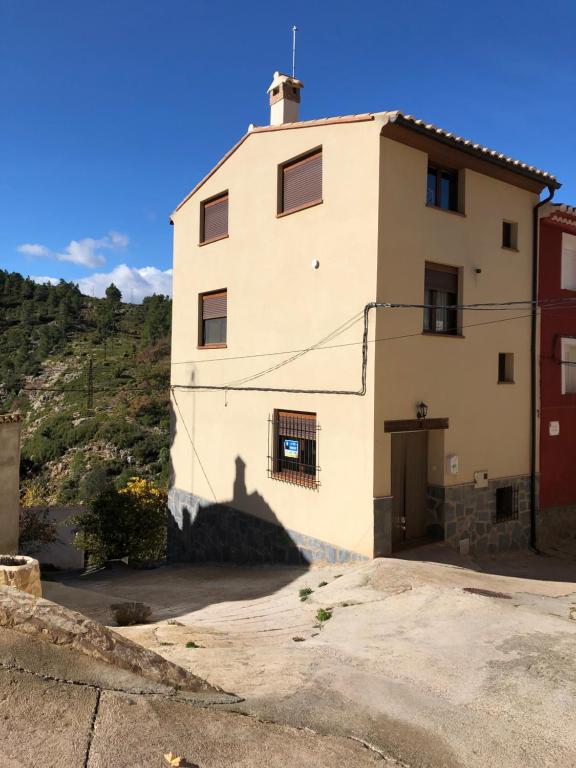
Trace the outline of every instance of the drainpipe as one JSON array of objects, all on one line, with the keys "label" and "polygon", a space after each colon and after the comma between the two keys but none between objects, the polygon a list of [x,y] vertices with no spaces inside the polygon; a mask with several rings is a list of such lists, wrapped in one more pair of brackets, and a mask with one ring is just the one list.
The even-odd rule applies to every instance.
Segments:
[{"label": "drainpipe", "polygon": [[536,517],[537,503],[536,480],[537,452],[537,420],[536,416],[537,404],[538,349],[537,328],[538,288],[539,266],[539,209],[554,198],[555,191],[554,187],[548,186],[548,197],[538,202],[533,210],[533,245],[532,268],[532,297],[531,320],[531,373],[530,422],[530,443],[531,447],[530,466],[530,547],[533,551],[538,552],[536,530],[537,522]]}]

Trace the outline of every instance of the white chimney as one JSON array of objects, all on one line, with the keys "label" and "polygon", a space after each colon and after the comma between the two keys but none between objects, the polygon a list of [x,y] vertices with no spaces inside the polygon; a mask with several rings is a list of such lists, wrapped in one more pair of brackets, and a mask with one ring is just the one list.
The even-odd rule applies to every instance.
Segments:
[{"label": "white chimney", "polygon": [[299,121],[300,90],[304,84],[299,80],[279,72],[275,72],[273,80],[268,90],[270,98],[270,106],[271,110],[270,125],[279,125],[284,123],[295,122]]}]

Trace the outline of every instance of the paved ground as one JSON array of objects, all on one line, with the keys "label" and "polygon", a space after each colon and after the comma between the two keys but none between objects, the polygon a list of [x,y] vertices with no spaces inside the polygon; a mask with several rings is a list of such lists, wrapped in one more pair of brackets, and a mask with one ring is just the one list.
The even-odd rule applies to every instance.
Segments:
[{"label": "paved ground", "polygon": [[[177,566],[149,572],[118,571],[46,584],[45,596],[107,622],[107,606],[121,598],[143,600],[154,608],[156,623],[120,631],[215,684],[246,699],[235,708],[259,718],[335,736],[358,738],[377,749],[388,764],[456,768],[576,766],[576,559],[564,553],[549,558],[526,554],[476,562],[432,548],[416,550],[404,560],[386,559],[355,566],[291,570],[287,568],[230,568]],[[319,608],[332,608],[332,618],[320,626],[315,617]],[[315,590],[304,603],[299,600],[299,590],[307,587]],[[363,765],[356,755],[348,765]],[[191,640],[200,648],[186,648]]]},{"label": "paved ground", "polygon": [[349,738],[322,735],[284,725],[276,725],[203,704],[199,694],[187,695],[75,652],[8,629],[0,629],[0,767],[5,768],[156,768],[167,765],[162,756],[169,752],[184,757],[189,768],[259,768],[263,767],[286,768],[288,755],[292,765],[320,766],[324,768],[370,767],[383,764],[377,753]]}]

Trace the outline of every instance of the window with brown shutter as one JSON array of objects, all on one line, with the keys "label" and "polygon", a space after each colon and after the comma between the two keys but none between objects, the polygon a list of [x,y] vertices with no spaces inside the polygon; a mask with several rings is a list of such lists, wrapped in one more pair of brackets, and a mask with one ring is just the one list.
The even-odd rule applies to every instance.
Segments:
[{"label": "window with brown shutter", "polygon": [[319,470],[318,461],[318,436],[319,428],[315,413],[275,410],[273,415],[269,420],[269,476],[275,479],[294,484],[315,488],[319,485],[318,474]]},{"label": "window with brown shutter", "polygon": [[200,241],[203,245],[228,236],[228,193],[224,193],[201,203]]},{"label": "window with brown shutter", "polygon": [[458,335],[458,310],[453,307],[458,304],[459,284],[459,270],[454,267],[427,263],[425,267],[424,322],[424,331],[431,333],[450,335]]},{"label": "window with brown shutter", "polygon": [[222,347],[226,346],[227,330],[227,290],[220,290],[222,291],[200,294],[199,299],[199,347]]},{"label": "window with brown shutter", "polygon": [[285,163],[279,168],[279,200],[278,213],[282,214],[296,211],[322,202],[322,149],[311,152],[307,155],[296,160]]}]

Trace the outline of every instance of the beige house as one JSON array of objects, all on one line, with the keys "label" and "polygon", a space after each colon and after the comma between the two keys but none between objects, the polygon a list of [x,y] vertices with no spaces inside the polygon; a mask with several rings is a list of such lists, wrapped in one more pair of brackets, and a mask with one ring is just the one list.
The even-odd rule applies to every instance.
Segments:
[{"label": "beige house", "polygon": [[277,73],[270,88],[271,126],[252,127],[174,211],[174,283],[172,393],[173,411],[170,554],[177,559],[323,560],[340,561],[390,554],[395,549],[432,538],[444,539],[463,550],[494,550],[526,546],[530,528],[531,431],[531,322],[529,305],[468,309],[461,305],[532,300],[533,215],[541,190],[559,186],[553,176],[395,111],[298,122],[301,82]]}]

